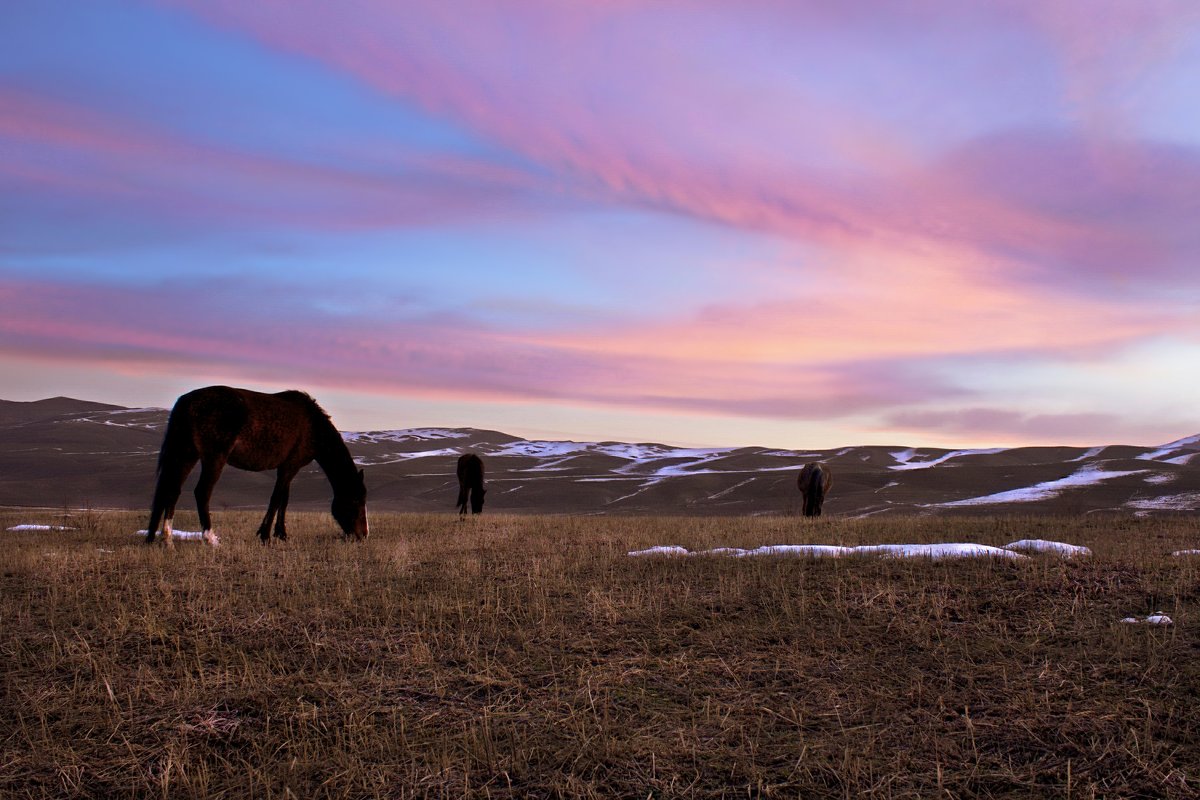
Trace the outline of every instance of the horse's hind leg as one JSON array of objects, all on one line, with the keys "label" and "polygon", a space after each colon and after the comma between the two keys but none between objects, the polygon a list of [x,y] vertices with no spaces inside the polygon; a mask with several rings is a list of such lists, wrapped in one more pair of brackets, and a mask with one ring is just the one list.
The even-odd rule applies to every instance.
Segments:
[{"label": "horse's hind leg", "polygon": [[216,483],[226,462],[226,457],[204,458],[201,465],[201,473],[195,491],[195,496],[199,518],[205,541],[214,546],[219,545],[219,539],[212,529],[212,523],[210,513],[210,501]]},{"label": "horse's hind leg", "polygon": [[153,543],[161,521],[164,541],[171,543],[173,515],[183,484],[195,463],[195,459],[183,461],[170,461],[160,466],[147,531],[146,543]]},{"label": "horse's hind leg", "polygon": [[275,493],[273,492],[266,514],[257,532],[260,539],[264,545],[269,543],[271,527],[276,515],[277,507],[275,501]]}]

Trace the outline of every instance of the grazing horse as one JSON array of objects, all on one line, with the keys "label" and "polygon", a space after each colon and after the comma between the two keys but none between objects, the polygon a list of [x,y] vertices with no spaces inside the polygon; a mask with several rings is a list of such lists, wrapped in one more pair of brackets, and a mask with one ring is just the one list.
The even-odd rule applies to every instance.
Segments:
[{"label": "grazing horse", "polygon": [[285,517],[290,484],[300,469],[315,459],[334,489],[331,511],[347,538],[364,539],[368,534],[365,504],[366,493],[363,472],[358,469],[341,437],[325,411],[306,393],[294,390],[271,394],[223,386],[210,386],[184,394],[176,402],[170,414],[158,462],[158,475],[145,542],[153,543],[161,518],[164,540],[170,543],[174,510],[185,479],[198,460],[202,470],[194,493],[205,539],[214,546],[220,542],[212,530],[209,505],[214,486],[226,464],[248,471],[277,470],[277,476],[267,512],[257,533],[265,545],[269,540],[273,519],[275,537],[286,540]]},{"label": "grazing horse", "polygon": [[460,512],[460,516],[465,516],[469,496],[472,514],[478,514],[482,512],[486,490],[483,485],[484,469],[482,459],[474,453],[467,453],[460,457],[457,464],[457,476],[459,484],[459,493],[457,502]]},{"label": "grazing horse", "polygon": [[802,495],[803,515],[807,517],[820,516],[822,512],[822,505],[832,483],[832,475],[828,466],[818,462],[814,462],[805,465],[798,478],[798,487]]}]

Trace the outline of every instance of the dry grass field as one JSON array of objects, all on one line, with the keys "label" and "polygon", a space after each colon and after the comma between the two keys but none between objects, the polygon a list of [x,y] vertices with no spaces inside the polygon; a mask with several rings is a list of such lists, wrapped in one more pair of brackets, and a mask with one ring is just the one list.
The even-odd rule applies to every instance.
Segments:
[{"label": "dry grass field", "polygon": [[[936,518],[845,519],[486,516],[461,522],[451,515],[375,515],[366,544],[342,544],[328,515],[295,514],[289,543],[264,549],[253,537],[258,513],[218,514],[225,546],[215,551],[195,542],[146,547],[133,534],[145,515],[98,511],[68,518],[76,532],[0,532],[0,649],[4,697],[0,707],[0,797],[306,797],[1192,797],[1200,793],[1200,558],[1170,557],[1171,550],[1200,546],[1200,526],[1190,518]],[[770,544],[968,541],[992,544],[1037,537],[1088,545],[1096,555],[1076,562],[1045,555],[1023,561],[754,558],[628,558],[626,551],[661,543],[700,548]],[[1172,627],[1120,625],[1120,618],[1157,610],[1175,618]],[[54,512],[3,512],[2,524],[63,522]],[[194,517],[180,516],[178,528],[194,528]]]}]

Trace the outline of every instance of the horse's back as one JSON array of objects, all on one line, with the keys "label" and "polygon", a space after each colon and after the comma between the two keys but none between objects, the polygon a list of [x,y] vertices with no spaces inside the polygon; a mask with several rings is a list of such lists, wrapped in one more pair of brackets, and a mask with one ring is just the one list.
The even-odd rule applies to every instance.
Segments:
[{"label": "horse's back", "polygon": [[210,386],[191,391],[179,397],[173,407],[168,420],[168,441],[180,446],[186,441],[202,452],[209,440],[229,438],[224,434],[232,434],[234,439],[247,418],[247,411],[238,390],[224,386]]},{"label": "horse's back", "polygon": [[316,405],[306,393],[296,391],[273,394],[226,386],[210,386],[194,390],[180,397],[171,413],[171,425],[178,416],[180,428],[186,428],[188,438],[201,456],[206,453],[223,453],[234,467],[254,471],[274,468],[300,450],[311,451],[311,413],[308,407]]},{"label": "horse's back", "polygon": [[800,491],[806,493],[815,486],[823,492],[828,490],[832,480],[832,474],[828,466],[820,462],[810,462],[803,467],[797,481]]}]

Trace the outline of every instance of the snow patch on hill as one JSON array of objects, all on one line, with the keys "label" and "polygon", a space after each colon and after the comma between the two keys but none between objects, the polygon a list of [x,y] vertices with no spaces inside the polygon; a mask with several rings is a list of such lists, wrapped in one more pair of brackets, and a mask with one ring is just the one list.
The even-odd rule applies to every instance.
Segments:
[{"label": "snow patch on hill", "polygon": [[442,448],[433,450],[424,450],[412,452],[389,453],[376,456],[360,456],[354,458],[354,462],[360,466],[376,466],[403,462],[418,459],[434,457],[453,457],[461,454],[458,450],[451,448]]},{"label": "snow patch on hill", "polygon": [[1143,511],[1191,511],[1200,509],[1200,492],[1188,492],[1151,498],[1134,499],[1127,502],[1125,506]]},{"label": "snow patch on hill", "polygon": [[409,429],[358,432],[343,432],[342,437],[344,442],[351,443],[367,444],[388,443],[406,443],[465,438],[469,435],[465,432],[438,428],[413,428]]},{"label": "snow patch on hill", "polygon": [[905,450],[889,453],[898,463],[888,468],[894,470],[905,470],[922,469],[934,467],[956,458],[973,455],[986,455],[1004,452],[1007,448],[974,449],[968,450],[956,450],[928,460],[918,461],[911,460],[918,454],[916,449],[910,448]]},{"label": "snow patch on hill", "polygon": [[1094,484],[1124,476],[1143,473],[1147,470],[1105,471],[1093,466],[1089,466],[1062,478],[1033,485],[983,496],[935,504],[930,506],[943,507],[955,507],[1010,503],[1034,502],[1053,498],[1065,490]]},{"label": "snow patch on hill", "polygon": [[[1197,454],[1195,450],[1200,447],[1200,435],[1186,437],[1161,446],[1154,451],[1137,456],[1138,460],[1146,460],[1161,461],[1167,463],[1184,464]],[[1191,449],[1193,452],[1180,453],[1181,450]]]}]

